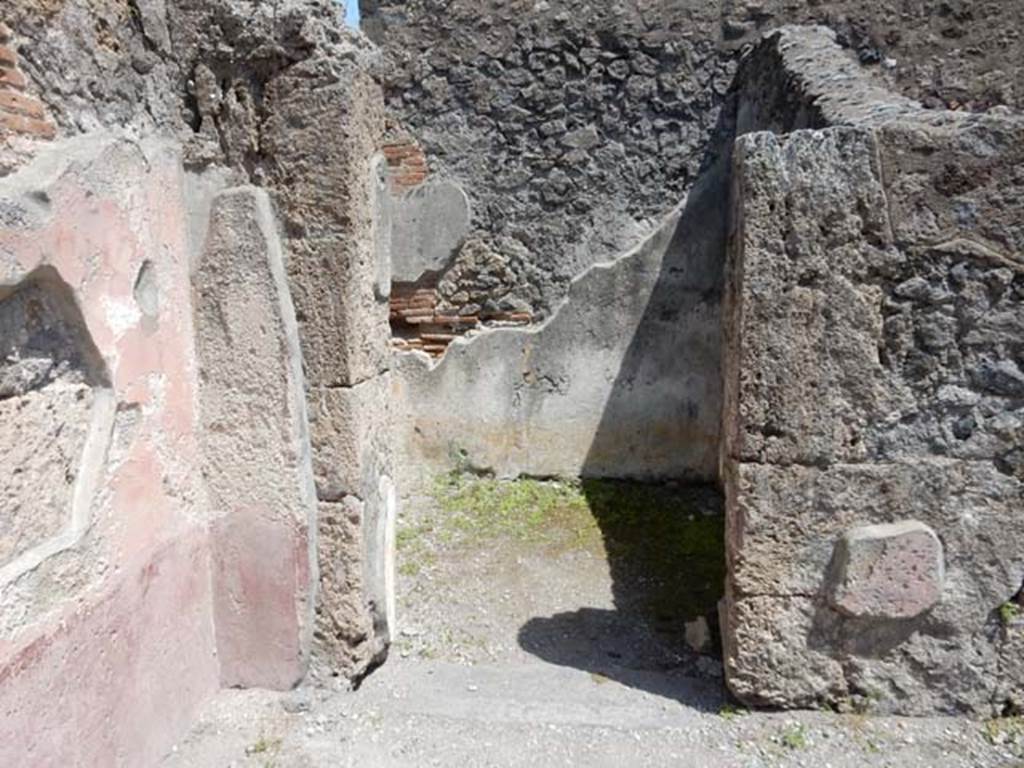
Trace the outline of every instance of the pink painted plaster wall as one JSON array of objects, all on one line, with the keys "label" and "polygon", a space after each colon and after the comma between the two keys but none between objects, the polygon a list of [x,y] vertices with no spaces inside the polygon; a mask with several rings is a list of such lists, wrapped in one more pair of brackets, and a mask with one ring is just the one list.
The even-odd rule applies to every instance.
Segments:
[{"label": "pink painted plaster wall", "polygon": [[[200,705],[218,686],[219,669],[211,608],[210,545],[197,430],[197,369],[193,337],[185,202],[180,158],[170,145],[82,138],[51,148],[19,172],[0,181],[0,202],[22,213],[16,225],[0,229],[0,284],[11,285],[40,266],[52,266],[72,289],[90,334],[108,369],[117,408],[84,527],[74,543],[0,585],[0,766],[148,765],[157,761],[185,731]],[[150,261],[157,307],[141,307],[134,290],[143,265]]]}]

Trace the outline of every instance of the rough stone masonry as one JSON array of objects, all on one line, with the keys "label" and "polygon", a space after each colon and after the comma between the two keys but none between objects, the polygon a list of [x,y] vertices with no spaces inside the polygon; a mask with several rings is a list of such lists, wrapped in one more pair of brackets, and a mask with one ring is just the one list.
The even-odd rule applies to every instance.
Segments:
[{"label": "rough stone masonry", "polygon": [[731,689],[747,703],[789,706],[824,704],[909,713],[1015,713],[1024,702],[1017,629],[1006,620],[1024,582],[1024,470],[1019,449],[1024,442],[1024,302],[1023,118],[1010,113],[976,115],[923,109],[872,86],[821,30],[788,29],[768,37],[740,72],[740,131],[783,103],[792,113],[772,116],[791,133],[747,132],[736,140],[732,189],[733,211],[727,263],[725,389],[722,462],[727,501],[729,577],[725,607],[725,663]]},{"label": "rough stone masonry", "polygon": [[[345,29],[331,0],[10,0],[0,20],[0,361],[0,763],[5,765],[154,764],[220,686],[293,686],[313,659],[353,681],[384,661],[395,624],[393,564],[396,502],[430,474],[460,466],[512,477],[522,474],[717,481],[726,489],[728,581],[721,615],[728,686],[748,704],[1003,714],[1024,708],[1021,609],[1024,574],[1024,237],[1020,3],[774,2],[501,3],[365,2],[368,38]],[[476,331],[432,328],[430,354],[391,351],[389,313]]]}]

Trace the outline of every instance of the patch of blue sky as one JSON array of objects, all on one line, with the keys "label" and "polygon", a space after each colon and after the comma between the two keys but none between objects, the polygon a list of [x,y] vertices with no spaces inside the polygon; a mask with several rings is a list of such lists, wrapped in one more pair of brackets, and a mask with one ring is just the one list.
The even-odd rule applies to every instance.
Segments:
[{"label": "patch of blue sky", "polygon": [[345,16],[346,24],[353,28],[359,28],[360,22],[360,13],[358,0],[341,0],[345,6],[346,15]]}]

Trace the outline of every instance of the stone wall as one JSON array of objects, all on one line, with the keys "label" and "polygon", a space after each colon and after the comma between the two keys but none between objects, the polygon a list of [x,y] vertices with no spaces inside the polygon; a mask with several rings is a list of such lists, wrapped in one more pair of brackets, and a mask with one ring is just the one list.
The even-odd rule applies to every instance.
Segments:
[{"label": "stone wall", "polygon": [[[416,229],[417,241],[438,244],[428,264],[396,289],[391,315],[396,350],[458,356],[458,363],[401,362],[407,457],[436,469],[460,460],[504,474],[522,471],[543,475],[607,468],[627,476],[714,478],[718,473],[701,446],[717,441],[719,392],[700,383],[704,370],[718,370],[714,328],[718,328],[731,141],[739,133],[757,129],[782,131],[827,125],[823,110],[839,116],[853,95],[865,105],[865,87],[874,88],[873,109],[895,115],[913,102],[886,89],[887,83],[940,104],[970,101],[961,89],[977,94],[975,108],[1001,101],[1016,103],[1011,67],[994,76],[972,58],[935,58],[951,39],[979,42],[994,11],[987,6],[942,15],[946,37],[928,37],[917,23],[941,24],[930,8],[834,2],[817,4],[647,3],[617,6],[574,3],[420,3],[364,2],[364,26],[389,57],[384,84],[391,118],[426,149],[431,180],[396,199],[399,207],[415,195],[428,199],[430,185],[446,185],[466,192],[472,220],[431,239]],[[850,53],[832,82],[771,80],[779,70],[748,54],[759,34],[790,18],[828,21]],[[632,269],[630,297],[608,296],[598,308],[577,305],[591,299],[578,290],[593,265],[615,261],[615,272]],[[646,270],[630,254],[681,204],[684,222],[662,269]],[[632,441],[601,439],[644,424],[642,402],[674,424],[659,442],[663,460],[632,448]],[[557,313],[556,321],[533,332],[489,337],[487,328],[513,322],[541,322]],[[485,419],[463,420],[444,403],[464,400],[470,392]],[[551,367],[564,385],[552,391],[522,384]],[[587,407],[560,408],[579,382],[588,382]],[[643,391],[673,393],[656,406],[633,390],[637,371],[643,369]],[[999,42],[1003,52],[1017,50],[1021,42],[1007,29]],[[539,344],[525,364],[514,338]],[[696,324],[671,332],[658,314]],[[586,466],[591,441],[603,459]],[[434,206],[431,221],[453,221]],[[508,380],[478,372],[505,370]],[[572,333],[555,329],[579,323]],[[644,470],[641,455],[655,462]]]},{"label": "stone wall", "polygon": [[396,502],[390,456],[387,211],[378,151],[384,128],[382,101],[369,44],[343,30],[334,2],[238,3],[19,0],[3,9],[0,92],[36,95],[57,130],[12,134],[5,121],[0,154],[0,400],[9,464],[0,473],[0,499],[11,513],[0,527],[0,710],[0,762],[6,765],[154,764],[188,726],[197,708],[219,685],[291,686],[305,674],[315,641],[329,670],[356,678],[384,656],[393,626],[393,530]]},{"label": "stone wall", "polygon": [[1002,713],[1020,708],[1024,682],[1015,666],[1013,632],[1000,618],[1001,607],[1017,599],[1024,579],[1020,525],[1024,487],[1019,445],[1024,437],[1022,333],[1024,329],[1024,239],[1020,226],[1024,121],[1018,116],[930,112],[873,88],[821,31],[789,31],[766,42],[750,64],[761,80],[752,91],[763,101],[771,81],[784,82],[794,96],[791,115],[775,113],[779,123],[799,122],[810,104],[824,128],[779,135],[752,132],[736,140],[732,234],[728,260],[723,471],[726,486],[729,577],[724,619],[726,671],[732,692],[748,703],[781,706],[823,705],[908,713],[947,712]]},{"label": "stone wall", "polygon": [[471,198],[474,227],[483,243],[496,253],[521,252],[510,263],[516,275],[510,297],[507,285],[494,286],[491,299],[516,298],[521,310],[541,319],[558,306],[572,279],[591,265],[624,254],[650,233],[695,182],[739,60],[764,31],[785,23],[823,23],[838,31],[840,40],[881,81],[932,106],[979,110],[997,104],[1024,105],[1020,84],[1024,75],[1024,9],[1017,3],[829,0],[807,4],[788,0],[601,3],[560,0],[539,4],[529,0],[362,0],[363,27],[389,56],[385,79],[388,108],[396,122],[421,142],[433,172],[461,184]]},{"label": "stone wall", "polygon": [[[395,8],[381,6],[366,19],[367,28],[399,62],[389,81],[391,113],[406,120],[429,152],[432,174],[464,189],[471,201],[472,223],[447,265],[417,282],[409,314],[429,301],[443,320],[418,338],[404,331],[405,317],[394,317],[398,349],[418,348],[446,358],[433,367],[421,358],[400,359],[398,390],[406,418],[401,422],[406,463],[423,473],[466,464],[502,475],[587,475],[647,479],[714,479],[719,425],[718,355],[721,270],[727,189],[725,174],[732,114],[720,111],[736,62],[716,59],[713,42],[693,37],[692,30],[711,30],[717,18],[697,4],[661,14],[656,21],[591,5],[533,13],[517,4],[471,9],[455,3],[446,10],[442,29],[420,29],[430,3]],[[433,53],[417,57],[400,52],[401,45],[428,45]],[[454,84],[433,90],[416,85],[450,75]],[[451,410],[450,402],[473,402],[473,417]],[[526,331],[495,327],[532,321],[543,323]]]},{"label": "stone wall", "polygon": [[567,297],[545,323],[527,328],[492,328],[452,342],[439,363],[418,354],[401,354],[396,367],[395,395],[403,410],[399,433],[402,440],[404,489],[414,489],[432,475],[458,466],[505,476],[613,477],[652,480],[671,478],[713,480],[717,471],[720,325],[716,273],[702,260],[719,252],[694,235],[695,228],[714,235],[700,206],[693,203],[672,213],[652,237],[618,260],[592,267],[572,282]]}]

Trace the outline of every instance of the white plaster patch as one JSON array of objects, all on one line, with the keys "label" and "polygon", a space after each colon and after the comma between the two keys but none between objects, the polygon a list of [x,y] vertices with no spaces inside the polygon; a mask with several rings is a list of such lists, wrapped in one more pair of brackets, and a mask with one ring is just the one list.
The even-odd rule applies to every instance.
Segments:
[{"label": "white plaster patch", "polygon": [[107,295],[101,299],[106,320],[108,325],[116,337],[121,337],[129,330],[137,326],[141,318],[141,312],[135,301],[131,299],[112,298]]},{"label": "white plaster patch", "polygon": [[387,622],[387,635],[392,638],[397,629],[395,576],[396,570],[396,543],[397,497],[395,485],[389,476],[381,475],[377,490],[384,503],[383,538],[383,599],[385,604],[383,613]]}]

